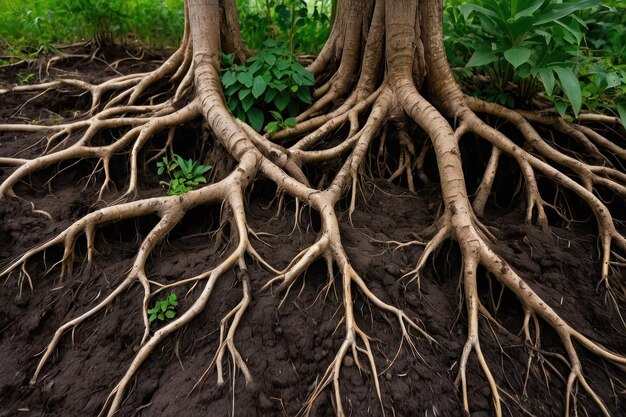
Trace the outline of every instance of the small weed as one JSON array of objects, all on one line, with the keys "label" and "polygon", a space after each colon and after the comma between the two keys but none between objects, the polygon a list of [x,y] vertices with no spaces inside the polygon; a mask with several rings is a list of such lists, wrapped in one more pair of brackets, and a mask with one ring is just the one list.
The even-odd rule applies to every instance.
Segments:
[{"label": "small weed", "polygon": [[212,166],[203,165],[191,159],[187,160],[178,155],[174,155],[174,161],[169,161],[166,155],[157,163],[157,174],[161,175],[165,172],[170,177],[170,181],[161,181],[160,184],[168,187],[168,195],[182,195],[207,182],[205,174],[212,169]]},{"label": "small weed", "polygon": [[283,117],[279,112],[274,111],[270,111],[270,113],[275,120],[267,124],[267,131],[271,134],[288,127],[296,127],[296,120],[293,116],[284,120]]},{"label": "small weed", "polygon": [[167,298],[156,301],[154,307],[147,311],[149,318],[149,322],[154,322],[155,320],[164,321],[167,319],[173,319],[176,315],[176,311],[178,304],[177,297],[175,293],[171,293]]},{"label": "small weed", "polygon": [[17,82],[20,86],[23,85],[27,84],[31,78],[35,76],[35,73],[31,72],[24,75],[19,75],[18,73]]}]

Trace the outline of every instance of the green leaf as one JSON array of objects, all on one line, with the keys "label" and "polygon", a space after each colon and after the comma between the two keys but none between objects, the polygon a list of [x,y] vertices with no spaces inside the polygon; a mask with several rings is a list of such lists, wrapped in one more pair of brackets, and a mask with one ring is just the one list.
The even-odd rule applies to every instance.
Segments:
[{"label": "green leaf", "polygon": [[175,293],[171,293],[168,297],[168,301],[173,302],[177,301],[177,297]]},{"label": "green leaf", "polygon": [[287,106],[289,104],[290,98],[290,94],[288,90],[284,90],[279,93],[276,97],[274,101],[274,103],[276,107],[279,111],[283,111]]},{"label": "green leaf", "polygon": [[498,18],[498,15],[493,11],[483,7],[471,3],[467,3],[460,6],[459,8],[465,20],[467,20],[469,16],[472,12],[476,12],[481,13],[486,16],[494,18]]},{"label": "green leaf", "polygon": [[238,96],[239,100],[242,100],[248,96],[252,91],[252,89],[248,88],[244,88],[240,90],[239,89]]},{"label": "green leaf", "polygon": [[242,72],[237,75],[237,80],[241,83],[245,85],[247,87],[252,87],[253,82],[253,78],[251,74],[247,72]]},{"label": "green leaf", "polygon": [[[200,165],[198,165],[194,170],[194,175],[201,175],[207,172],[212,169],[212,166]],[[171,294],[174,296],[174,300],[176,300],[176,298],[175,294]]]},{"label": "green leaf", "polygon": [[163,174],[164,170],[165,172],[165,167],[162,165],[158,167],[157,174],[159,175]]},{"label": "green leaf", "polygon": [[273,120],[282,121],[283,119],[282,115],[278,112],[274,111],[269,111],[270,115],[275,119]]},{"label": "green leaf", "polygon": [[297,92],[296,94],[299,99],[304,103],[309,104],[311,104],[312,100],[311,94],[310,93],[309,88],[300,88]]},{"label": "green leaf", "polygon": [[168,303],[166,302],[168,301],[163,301],[160,306],[160,309],[163,311],[167,310]]},{"label": "green leaf", "polygon": [[158,319],[162,321],[166,319],[165,318],[164,313],[159,313],[157,316]]},{"label": "green leaf", "polygon": [[539,76],[543,84],[547,94],[550,96],[552,96],[554,89],[555,83],[555,79],[554,74],[552,69],[548,68],[542,68],[538,70]]},{"label": "green leaf", "polygon": [[275,122],[272,122],[268,123],[267,127],[267,131],[271,134],[279,130],[278,122],[273,121]]},{"label": "green leaf", "polygon": [[237,80],[237,76],[231,71],[226,71],[222,77],[222,83],[225,88],[227,88],[234,84]]},{"label": "green leaf", "polygon": [[232,97],[229,97],[227,101],[227,106],[230,112],[233,113],[237,107],[238,102],[237,101],[237,100]]},{"label": "green leaf", "polygon": [[514,19],[516,20],[522,17],[529,16],[530,16],[542,6],[544,2],[544,0],[538,0],[527,8],[515,14]]},{"label": "green leaf", "polygon": [[157,316],[156,314],[151,314],[149,317],[149,322],[152,322],[156,320]]},{"label": "green leaf", "polygon": [[273,101],[273,100],[279,92],[277,89],[271,88],[269,89],[268,89],[265,95],[264,101],[267,103],[269,103]]},{"label": "green leaf", "polygon": [[584,0],[580,1],[566,2],[560,4],[554,3],[544,10],[533,23],[534,26],[538,26],[550,22],[554,22],[563,17],[567,16],[576,11],[592,7],[599,4],[601,0]]},{"label": "green leaf", "polygon": [[566,116],[567,104],[561,100],[556,100],[554,103],[557,111],[563,119]]},{"label": "green leaf", "polygon": [[617,110],[622,124],[625,129],[626,127],[626,102],[622,102],[617,104]]},{"label": "green leaf", "polygon": [[254,101],[252,96],[251,95],[247,95],[241,102],[242,108],[244,112],[248,112],[252,106]]},{"label": "green leaf", "polygon": [[284,120],[284,125],[288,127],[295,127],[297,123],[296,118],[292,117],[291,117]]},{"label": "green leaf", "polygon": [[495,53],[489,50],[476,50],[466,65],[467,68],[471,67],[487,65],[491,63],[497,59]]},{"label": "green leaf", "polygon": [[576,76],[570,68],[557,67],[553,67],[554,72],[555,71],[560,82],[560,86],[567,97],[572,107],[572,109],[576,117],[577,117],[582,105],[582,98],[580,85]]},{"label": "green leaf", "polygon": [[262,56],[265,61],[268,65],[273,66],[276,62],[276,58],[274,55],[270,54],[263,54]]},{"label": "green leaf", "polygon": [[512,64],[514,68],[518,68],[521,65],[525,63],[529,60],[531,54],[531,50],[527,48],[521,47],[513,48],[504,51],[504,56],[507,61]]},{"label": "green leaf", "polygon": [[620,85],[622,82],[618,74],[614,72],[612,73],[606,74],[607,89],[615,87]]},{"label": "green leaf", "polygon": [[256,76],[253,81],[252,92],[252,93],[255,98],[259,98],[265,91],[267,88],[267,84],[264,79],[260,76]]},{"label": "green leaf", "polygon": [[167,310],[165,313],[165,317],[169,319],[173,319],[176,315],[176,313],[175,312],[171,310]]},{"label": "green leaf", "polygon": [[264,122],[264,116],[263,112],[256,107],[251,107],[247,114],[250,125],[258,132],[260,132],[263,126]]}]

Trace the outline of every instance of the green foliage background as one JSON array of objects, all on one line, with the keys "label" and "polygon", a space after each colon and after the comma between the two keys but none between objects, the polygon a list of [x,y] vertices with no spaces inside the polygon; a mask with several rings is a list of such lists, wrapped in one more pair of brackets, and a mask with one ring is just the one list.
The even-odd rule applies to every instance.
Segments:
[{"label": "green foliage background", "polygon": [[[446,0],[444,18],[445,44],[449,59],[460,82],[467,92],[512,107],[530,107],[540,99],[554,106],[565,116],[574,118],[582,109],[619,115],[626,124],[626,0]],[[0,66],[16,56],[28,58],[38,53],[53,53],[56,45],[94,39],[116,44],[174,48],[179,44],[183,29],[183,0],[0,0]],[[288,49],[297,54],[315,54],[320,50],[330,31],[332,0],[237,0],[242,32],[246,45],[259,50],[267,39],[275,39],[286,44]]]}]

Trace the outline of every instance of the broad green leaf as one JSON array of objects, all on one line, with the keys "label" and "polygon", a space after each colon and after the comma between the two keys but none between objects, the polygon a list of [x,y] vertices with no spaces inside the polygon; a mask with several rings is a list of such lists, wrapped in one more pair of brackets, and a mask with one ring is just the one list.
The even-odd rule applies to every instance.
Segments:
[{"label": "broad green leaf", "polygon": [[264,79],[260,76],[256,76],[253,81],[252,92],[252,93],[255,98],[259,98],[265,91],[267,89],[267,85]]},{"label": "broad green leaf", "polygon": [[161,166],[158,167],[157,174],[159,175],[163,174],[164,170],[165,172],[165,167],[161,165]]},{"label": "broad green leaf", "polygon": [[527,62],[531,54],[531,50],[523,47],[518,47],[516,48],[512,48],[504,51],[504,56],[507,61],[512,64],[514,68],[518,68],[521,65]]},{"label": "broad green leaf", "polygon": [[565,118],[566,115],[567,105],[566,103],[560,100],[557,100],[553,103],[555,104],[555,108],[562,118]]},{"label": "broad green leaf", "polygon": [[537,0],[527,8],[519,12],[518,12],[514,15],[514,19],[516,20],[522,17],[529,16],[530,16],[542,6],[545,0]]},{"label": "broad green leaf", "polygon": [[538,26],[549,22],[553,22],[563,17],[567,16],[576,11],[588,8],[590,8],[599,4],[601,0],[582,0],[580,1],[576,1],[560,3],[553,3],[542,12],[533,23],[534,26]]},{"label": "broad green leaf", "polygon": [[240,90],[239,89],[238,96],[239,100],[242,100],[248,96],[252,91],[252,89],[248,88],[244,88]]},{"label": "broad green leaf", "polygon": [[476,12],[481,13],[486,16],[494,18],[498,18],[497,13],[493,11],[483,7],[477,5],[475,4],[467,3],[460,6],[459,8],[465,20],[467,20],[469,16],[472,12]]},{"label": "broad green leaf", "polygon": [[[566,24],[561,21],[557,20],[555,23],[559,25],[572,35],[576,42],[575,43],[577,45],[581,45],[580,44],[584,36],[584,34],[579,30],[571,26]],[[574,43],[574,42],[570,41],[571,44],[575,44]]]},{"label": "broad green leaf", "polygon": [[241,102],[243,111],[247,113],[252,106],[254,101],[252,96],[250,95],[246,96]]},{"label": "broad green leaf", "polygon": [[257,132],[260,132],[263,126],[264,122],[264,116],[263,112],[256,107],[251,107],[247,114],[247,117],[250,124]]},{"label": "broad green leaf", "polygon": [[290,99],[290,94],[288,90],[284,90],[279,93],[276,97],[274,101],[274,103],[276,107],[279,111],[281,111],[285,109],[289,103]]},{"label": "broad green leaf", "polygon": [[622,82],[618,74],[614,72],[612,73],[606,74],[607,89],[615,87],[620,85]]},{"label": "broad green leaf", "polygon": [[175,312],[171,310],[167,310],[165,313],[165,317],[169,319],[173,319],[176,315],[176,313]]},{"label": "broad green leaf", "polygon": [[555,78],[552,69],[548,68],[542,68],[538,70],[539,76],[543,84],[547,94],[550,96],[552,96],[554,90],[555,82]]},{"label": "broad green leaf", "polygon": [[245,87],[242,85],[244,84],[236,83],[225,89],[224,94],[228,97],[229,97],[233,96],[235,92],[237,92],[240,88]]},{"label": "broad green leaf", "polygon": [[273,111],[268,112],[271,114],[274,119],[278,121],[282,121],[283,120],[282,116],[279,112]]},{"label": "broad green leaf", "polygon": [[269,124],[268,122],[267,129],[268,133],[272,134],[273,133],[277,131],[279,127],[277,122],[270,122]]},{"label": "broad green leaf", "polygon": [[297,92],[296,94],[299,99],[303,102],[309,104],[311,104],[312,100],[309,89],[307,88],[300,88]]},{"label": "broad green leaf", "polygon": [[288,127],[295,127],[297,122],[296,119],[297,118],[291,117],[284,120],[284,125]]},{"label": "broad green leaf", "polygon": [[157,316],[156,314],[151,314],[149,317],[149,322],[152,322],[156,320]]},{"label": "broad green leaf", "polygon": [[162,321],[165,319],[164,313],[159,313],[157,316],[158,319]]},{"label": "broad green leaf", "polygon": [[222,84],[223,84],[225,88],[227,88],[234,84],[237,80],[237,76],[231,71],[226,71],[222,77]]},{"label": "broad green leaf", "polygon": [[279,91],[273,88],[269,88],[265,94],[264,102],[269,103],[273,101],[273,100],[279,92]]},{"label": "broad green leaf", "polygon": [[242,72],[237,75],[237,80],[244,85],[249,88],[252,87],[253,82],[253,78],[251,74],[247,72]]},{"label": "broad green leaf", "polygon": [[229,111],[234,112],[237,106],[237,101],[233,97],[229,97],[227,101],[227,106],[229,110]]},{"label": "broad green leaf", "polygon": [[553,67],[554,72],[555,71],[560,82],[561,87],[568,99],[572,107],[572,109],[576,117],[577,117],[582,105],[582,99],[580,85],[576,76],[570,68],[557,67]]},{"label": "broad green leaf", "polygon": [[263,54],[263,58],[268,65],[273,66],[276,62],[276,58],[274,55],[270,54]]},{"label": "broad green leaf", "polygon": [[487,65],[491,63],[497,59],[495,53],[489,50],[476,50],[466,65],[467,68],[471,67]]}]

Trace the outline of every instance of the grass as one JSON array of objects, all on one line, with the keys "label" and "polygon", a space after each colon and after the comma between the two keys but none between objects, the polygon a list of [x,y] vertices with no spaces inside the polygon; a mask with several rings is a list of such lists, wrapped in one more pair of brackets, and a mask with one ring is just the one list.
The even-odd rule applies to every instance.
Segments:
[{"label": "grass", "polygon": [[5,54],[27,54],[35,52],[49,52],[54,50],[54,45],[71,43],[96,39],[121,43],[139,43],[145,46],[174,47],[178,45],[183,31],[183,0],[0,0],[0,53]]}]

